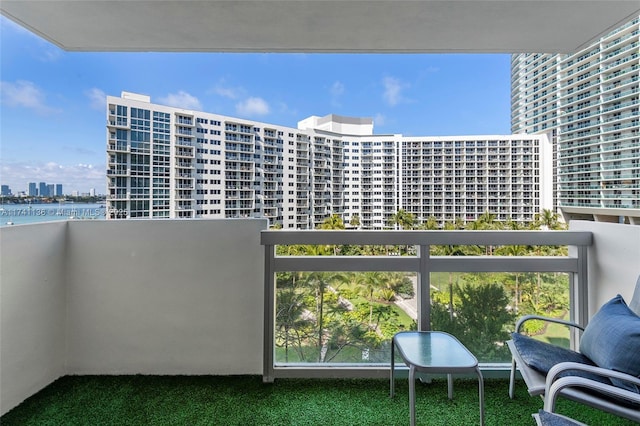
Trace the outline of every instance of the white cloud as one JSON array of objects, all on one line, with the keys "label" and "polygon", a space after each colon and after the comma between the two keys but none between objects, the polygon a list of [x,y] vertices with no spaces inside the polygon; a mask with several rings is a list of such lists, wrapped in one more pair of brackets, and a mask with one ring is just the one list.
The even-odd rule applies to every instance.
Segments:
[{"label": "white cloud", "polygon": [[56,47],[52,47],[48,46],[46,49],[41,52],[40,51],[40,55],[38,59],[43,62],[55,62],[60,58],[62,57],[62,50]]},{"label": "white cloud", "polygon": [[36,113],[46,115],[59,112],[60,111],[46,105],[45,96],[41,89],[37,87],[34,83],[29,81],[19,80],[14,83],[5,81],[0,82],[1,103],[10,107],[17,107],[26,108],[35,111]]},{"label": "white cloud", "polygon": [[106,108],[106,96],[105,92],[97,88],[93,88],[85,91],[85,95],[89,98],[90,102],[90,106],[92,109],[103,110]]},{"label": "white cloud", "polygon": [[173,107],[191,110],[202,110],[203,108],[198,98],[182,90],[176,93],[169,94],[165,97],[159,98],[158,103]]},{"label": "white cloud", "polygon": [[1,169],[3,184],[8,184],[14,194],[23,191],[27,191],[29,182],[45,182],[51,184],[62,184],[64,192],[68,194],[75,190],[82,192],[88,192],[90,188],[95,188],[97,193],[105,193],[106,187],[106,174],[104,165],[84,164],[83,163],[68,165],[64,165],[53,162],[41,163],[17,163],[3,163]]},{"label": "white cloud", "polygon": [[375,126],[384,126],[386,122],[386,118],[383,114],[379,113],[377,113],[373,119],[374,125]]},{"label": "white cloud", "polygon": [[230,99],[234,100],[240,98],[246,91],[241,87],[230,87],[225,85],[225,81],[221,80],[212,90],[213,93],[219,96]]},{"label": "white cloud", "polygon": [[244,116],[259,116],[268,114],[270,112],[270,108],[267,102],[261,98],[257,97],[251,97],[243,101],[236,104],[236,111],[239,115]]},{"label": "white cloud", "polygon": [[383,80],[383,88],[384,86],[383,98],[390,106],[394,106],[403,101],[402,91],[409,86],[398,79],[393,77],[385,77]]},{"label": "white cloud", "polygon": [[344,94],[345,88],[344,84],[343,83],[339,81],[335,81],[332,85],[330,89],[330,93],[332,101],[333,106],[340,106],[339,98]]},{"label": "white cloud", "polygon": [[337,81],[332,84],[330,91],[331,95],[335,97],[340,96],[344,93],[345,89],[345,88],[344,84],[339,81]]},{"label": "white cloud", "polygon": [[293,117],[297,120],[298,118],[299,120],[299,114],[298,110],[294,108],[290,108],[286,103],[282,102],[278,102],[275,107],[280,114],[282,114]]}]

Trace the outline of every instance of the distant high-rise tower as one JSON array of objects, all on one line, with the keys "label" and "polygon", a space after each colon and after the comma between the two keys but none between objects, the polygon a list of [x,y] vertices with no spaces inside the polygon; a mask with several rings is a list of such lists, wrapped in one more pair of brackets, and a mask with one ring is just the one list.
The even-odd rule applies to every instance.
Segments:
[{"label": "distant high-rise tower", "polygon": [[28,185],[28,195],[34,197],[38,195],[37,184],[34,182],[30,182]]},{"label": "distant high-rise tower", "polygon": [[636,17],[584,49],[571,55],[533,54],[520,54],[512,56],[511,71],[512,133],[548,134],[553,144],[554,160],[554,206],[560,208],[566,219],[579,218],[612,221],[622,221],[640,224],[640,17]]},{"label": "distant high-rise tower", "polygon": [[411,213],[422,223],[432,216],[437,221],[473,221],[486,212],[494,213],[497,220],[530,223],[542,209],[551,209],[551,149],[546,135],[497,135],[430,137],[405,137],[401,135],[374,135],[372,119],[337,116],[310,117],[299,122],[296,128],[153,104],[148,96],[123,92],[122,98],[107,96],[107,198],[109,218],[219,218],[264,217],[287,228],[313,229],[333,214],[339,215],[347,225],[352,221],[364,229],[382,229],[393,227],[392,218],[401,209]]},{"label": "distant high-rise tower", "polygon": [[1,185],[0,188],[0,195],[5,196],[10,196],[11,194],[11,190],[9,186],[7,185]]},{"label": "distant high-rise tower", "polygon": [[40,182],[39,184],[38,195],[41,197],[45,197],[49,196],[48,187],[46,183],[44,182]]}]

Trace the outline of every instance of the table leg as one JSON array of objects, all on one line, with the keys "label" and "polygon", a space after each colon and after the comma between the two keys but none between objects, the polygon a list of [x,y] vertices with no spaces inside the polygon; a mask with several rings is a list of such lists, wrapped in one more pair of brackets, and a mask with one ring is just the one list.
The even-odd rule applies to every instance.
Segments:
[{"label": "table leg", "polygon": [[393,398],[394,396],[394,349],[395,343],[393,338],[392,337],[391,346],[391,356],[390,377],[390,397]]},{"label": "table leg", "polygon": [[409,372],[409,393],[410,415],[410,425],[415,426],[416,420],[415,396],[415,367],[411,364]]},{"label": "table leg", "polygon": [[447,374],[448,390],[448,397],[451,401],[453,398],[453,381],[452,374]]},{"label": "table leg", "polygon": [[479,385],[479,395],[480,417],[480,422],[481,426],[485,425],[484,424],[484,390],[483,377],[479,367],[476,367],[476,371],[478,375]]}]

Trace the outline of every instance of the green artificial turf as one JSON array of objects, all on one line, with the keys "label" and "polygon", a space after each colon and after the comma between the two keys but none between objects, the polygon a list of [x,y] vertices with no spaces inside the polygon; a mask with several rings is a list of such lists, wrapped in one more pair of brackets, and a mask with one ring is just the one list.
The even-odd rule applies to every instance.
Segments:
[{"label": "green artificial turf", "polygon": [[[56,381],[0,418],[1,426],[56,425],[390,425],[405,425],[409,424],[408,384],[406,379],[398,379],[396,386],[396,398],[389,398],[389,382],[381,379],[276,379],[275,383],[265,384],[259,376],[66,376]],[[477,380],[459,379],[454,381],[454,400],[447,400],[446,380],[438,379],[429,384],[417,383],[417,424],[422,425],[466,425],[479,423],[478,394]],[[509,400],[507,380],[487,379],[485,383],[486,425],[536,425],[531,415],[542,407],[542,399],[528,396],[523,382],[518,383],[515,400]],[[633,423],[566,400],[561,400],[557,411],[592,425],[632,425]]]}]

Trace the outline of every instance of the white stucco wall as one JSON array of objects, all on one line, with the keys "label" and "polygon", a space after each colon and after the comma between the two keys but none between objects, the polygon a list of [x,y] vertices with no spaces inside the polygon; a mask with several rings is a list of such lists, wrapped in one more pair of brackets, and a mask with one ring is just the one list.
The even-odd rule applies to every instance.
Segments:
[{"label": "white stucco wall", "polygon": [[631,300],[635,284],[640,272],[640,226],[610,223],[586,221],[570,221],[570,230],[589,231],[593,233],[593,244],[588,250],[588,279],[589,317],[593,316],[601,306],[617,294],[621,294],[627,302]]},{"label": "white stucco wall", "polygon": [[65,358],[66,342],[65,317],[66,293],[64,276],[66,221],[29,225],[18,225],[0,228],[0,416],[65,373]]},{"label": "white stucco wall", "polygon": [[260,244],[260,231],[268,226],[265,219],[242,220],[72,221],[9,227],[0,229],[0,299],[1,303],[0,382],[0,416],[61,376],[68,374],[262,374],[264,249]]},{"label": "white stucco wall", "polygon": [[266,220],[150,220],[136,221],[90,223],[75,221],[69,223],[69,257],[74,260],[68,269],[68,373],[73,374],[262,374],[264,255],[259,241],[261,229],[266,228]]}]

